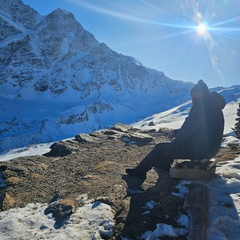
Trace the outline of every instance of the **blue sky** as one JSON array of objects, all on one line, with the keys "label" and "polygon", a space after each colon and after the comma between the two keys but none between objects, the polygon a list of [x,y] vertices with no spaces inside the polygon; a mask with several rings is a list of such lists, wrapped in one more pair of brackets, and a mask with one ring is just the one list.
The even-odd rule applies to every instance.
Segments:
[{"label": "blue sky", "polygon": [[210,87],[223,86],[240,85],[240,0],[43,0],[39,1],[35,0],[22,0],[24,3],[29,5],[36,10],[42,15],[46,15],[58,8],[61,8],[72,12],[80,24],[87,30],[93,34],[98,41],[106,44],[113,50],[124,55],[132,56],[141,62],[145,66],[162,71],[169,77],[176,80],[190,81],[196,83],[199,79],[203,79]]}]

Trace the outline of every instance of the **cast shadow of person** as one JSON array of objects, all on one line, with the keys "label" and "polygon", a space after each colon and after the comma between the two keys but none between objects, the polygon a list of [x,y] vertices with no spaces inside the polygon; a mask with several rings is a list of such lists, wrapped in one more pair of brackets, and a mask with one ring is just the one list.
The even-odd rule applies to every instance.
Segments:
[{"label": "cast shadow of person", "polygon": [[[121,232],[121,236],[130,238],[131,239],[138,239],[141,235],[147,231],[152,231],[156,228],[156,224],[162,221],[165,221],[164,218],[168,213],[169,210],[168,207],[164,209],[164,204],[160,203],[163,199],[166,203],[171,200],[172,192],[179,181],[170,178],[168,172],[155,168],[155,172],[157,173],[157,180],[144,191],[143,186],[144,180],[126,175],[123,175],[122,179],[126,181],[127,187],[127,194],[125,198],[130,198],[129,210],[126,218],[124,222],[124,226]],[[152,210],[148,208],[148,204],[152,205],[155,208]],[[178,208],[177,207],[176,203],[174,207]],[[178,209],[175,210],[178,211]]]}]

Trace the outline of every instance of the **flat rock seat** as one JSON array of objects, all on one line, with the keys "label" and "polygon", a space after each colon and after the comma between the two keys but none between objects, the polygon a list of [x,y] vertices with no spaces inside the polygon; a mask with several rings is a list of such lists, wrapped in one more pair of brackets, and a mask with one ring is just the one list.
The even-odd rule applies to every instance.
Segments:
[{"label": "flat rock seat", "polygon": [[215,175],[216,163],[215,159],[203,159],[199,160],[181,159],[175,159],[173,163],[169,172],[171,178],[195,179],[200,179],[209,180]]}]

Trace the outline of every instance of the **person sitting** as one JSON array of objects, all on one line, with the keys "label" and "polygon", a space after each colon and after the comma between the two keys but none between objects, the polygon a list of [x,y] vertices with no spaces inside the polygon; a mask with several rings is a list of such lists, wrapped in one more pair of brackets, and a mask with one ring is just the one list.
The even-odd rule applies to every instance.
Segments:
[{"label": "person sitting", "polygon": [[126,173],[130,176],[146,179],[146,173],[154,167],[164,170],[169,171],[174,160],[175,159],[184,159],[199,160],[207,158],[211,158],[215,156],[220,148],[222,140],[224,127],[224,118],[222,110],[225,106],[225,98],[216,92],[210,92],[206,84],[203,80],[199,80],[197,84],[191,89],[192,106],[188,116],[185,120],[181,128],[170,133],[169,138],[170,136],[171,141],[158,143],[148,155],[133,169],[126,169]]}]

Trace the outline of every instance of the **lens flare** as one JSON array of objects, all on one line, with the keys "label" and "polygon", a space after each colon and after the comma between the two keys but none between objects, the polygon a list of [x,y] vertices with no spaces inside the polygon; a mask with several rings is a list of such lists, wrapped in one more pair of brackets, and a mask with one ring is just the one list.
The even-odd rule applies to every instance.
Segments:
[{"label": "lens flare", "polygon": [[208,28],[206,23],[199,23],[196,30],[197,30],[197,32],[200,36],[204,36],[207,32]]},{"label": "lens flare", "polygon": [[[184,54],[188,53],[189,59],[195,54],[199,55],[200,53],[205,54],[202,50],[206,50],[208,59],[211,64],[215,74],[223,80],[223,68],[228,71],[238,64],[239,55],[240,31],[239,23],[240,19],[238,7],[236,7],[230,10],[231,3],[238,0],[217,0],[209,1],[205,0],[201,1],[197,0],[185,0],[179,1],[178,8],[169,1],[159,1],[162,3],[150,3],[146,0],[140,0],[141,4],[134,5],[133,1],[124,0],[120,1],[101,0],[101,4],[96,1],[64,0],[73,3],[83,8],[108,16],[131,22],[132,27],[136,22],[136,33],[141,27],[141,31],[144,32],[144,36],[134,38],[133,42],[137,41],[143,43],[151,43],[151,47],[155,47],[154,44],[157,44],[156,49],[161,43],[164,45],[171,41],[177,41],[181,44],[189,43],[186,53],[182,48],[181,50]],[[129,45],[129,40],[120,44]],[[231,14],[224,15],[225,10]],[[232,44],[225,44],[230,40]],[[206,63],[205,58],[202,62]],[[150,36],[153,33],[154,38]],[[228,62],[224,60],[229,59]]]}]

